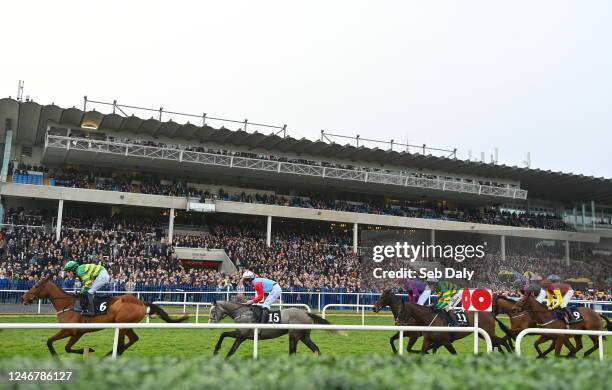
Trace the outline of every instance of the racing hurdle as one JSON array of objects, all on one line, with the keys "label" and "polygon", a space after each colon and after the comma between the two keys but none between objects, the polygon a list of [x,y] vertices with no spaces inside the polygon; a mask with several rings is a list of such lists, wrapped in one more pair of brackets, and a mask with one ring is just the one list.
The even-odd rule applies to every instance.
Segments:
[{"label": "racing hurdle", "polygon": [[[404,332],[429,332],[474,333],[476,346],[478,335],[482,336],[486,344],[486,352],[491,353],[493,348],[491,338],[483,329],[476,327],[405,326],[341,325],[295,324],[256,324],[232,323],[114,323],[0,323],[0,329],[115,329],[112,353],[112,359],[117,359],[117,353],[120,329],[250,329],[254,330],[253,359],[258,358],[259,331],[267,329],[306,330],[316,330],[375,331],[400,332],[399,345],[399,354],[403,356],[403,338]],[[473,354],[479,354],[476,347]]]},{"label": "racing hurdle", "polygon": [[527,328],[520,332],[517,336],[515,343],[516,356],[521,356],[521,343],[524,337],[529,334],[553,334],[576,335],[598,336],[599,354],[599,360],[604,361],[604,351],[603,336],[612,336],[612,332],[610,331],[577,330],[567,329],[557,329],[535,328]]}]

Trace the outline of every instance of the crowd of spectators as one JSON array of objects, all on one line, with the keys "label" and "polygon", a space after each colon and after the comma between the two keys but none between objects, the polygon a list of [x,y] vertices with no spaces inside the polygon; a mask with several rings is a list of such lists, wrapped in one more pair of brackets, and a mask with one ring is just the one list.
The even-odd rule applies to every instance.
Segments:
[{"label": "crowd of spectators", "polygon": [[[229,275],[216,271],[197,267],[185,268],[177,258],[173,247],[165,242],[161,220],[142,218],[121,218],[117,216],[105,218],[82,215],[67,215],[64,221],[60,241],[55,242],[55,234],[38,229],[29,229],[18,227],[4,230],[0,239],[0,280],[34,280],[47,272],[59,276],[63,262],[73,258],[83,262],[103,263],[121,288],[152,286],[168,286],[194,288],[206,286],[237,286],[240,272]],[[226,227],[222,225],[210,225],[206,234],[176,236],[174,245],[215,249],[224,249],[240,271],[249,268],[262,275],[275,278],[286,286],[309,288],[313,289],[322,287],[352,289],[359,288],[355,257],[346,245],[346,238],[336,235],[293,230],[288,230],[275,235],[272,246],[268,248],[259,226],[237,227]]]},{"label": "crowd of spectators", "polygon": [[[310,225],[279,225],[274,231],[270,248],[266,245],[264,224],[253,221],[211,221],[199,231],[192,234],[177,234],[172,245],[168,245],[162,219],[139,216],[118,216],[104,217],[92,214],[87,210],[66,212],[60,240],[56,242],[54,232],[22,227],[5,228],[0,233],[0,289],[31,284],[43,274],[62,275],[61,266],[70,259],[76,259],[80,262],[100,263],[107,267],[113,279],[113,290],[131,290],[236,288],[243,269],[250,269],[259,275],[275,279],[285,288],[316,290],[323,288],[349,292],[370,290],[360,277],[360,267],[358,257],[352,253],[350,233],[342,230]],[[593,256],[587,261],[572,261],[570,268],[562,260],[536,253],[531,255],[508,255],[504,261],[499,255],[489,255],[483,260],[470,262],[467,266],[475,272],[474,285],[490,287],[500,292],[516,291],[526,279],[554,274],[565,280],[576,277],[589,278],[597,286],[610,286],[612,269],[609,258]],[[227,274],[220,271],[196,267],[184,267],[174,251],[174,246],[215,249],[223,249],[238,268],[238,273]],[[45,218],[45,213],[21,209],[8,209],[6,216],[15,219],[31,216]],[[68,279],[62,281],[64,288],[73,288],[76,281]]]},{"label": "crowd of spectators", "polygon": [[230,193],[220,189],[214,192],[195,187],[195,184],[176,180],[162,180],[143,175],[100,174],[94,175],[80,172],[73,168],[63,168],[49,173],[54,179],[55,185],[67,187],[126,192],[134,192],[157,195],[194,198],[202,200],[213,199],[250,203],[254,203],[361,213],[419,218],[439,219],[444,220],[557,230],[574,230],[572,226],[564,222],[560,216],[512,211],[505,211],[497,207],[474,208],[466,207],[441,207],[433,203],[428,205],[404,202],[404,205],[386,203],[381,197],[358,201],[339,200],[317,193],[310,193],[299,196],[251,193]]}]

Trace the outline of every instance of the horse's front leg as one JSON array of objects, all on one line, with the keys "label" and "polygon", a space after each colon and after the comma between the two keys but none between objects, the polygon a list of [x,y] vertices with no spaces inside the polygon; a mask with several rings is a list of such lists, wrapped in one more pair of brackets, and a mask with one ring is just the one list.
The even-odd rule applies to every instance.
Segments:
[{"label": "horse's front leg", "polygon": [[399,339],[400,332],[396,332],[390,339],[390,342],[392,350],[394,354],[397,354],[397,350],[394,343],[395,341],[395,340]]},{"label": "horse's front leg", "polygon": [[71,330],[65,329],[63,329],[51,337],[47,340],[47,345],[50,352],[52,356],[57,356],[57,352],[55,350],[53,346],[53,343],[58,340],[71,336]]},{"label": "horse's front leg", "polygon": [[[65,351],[69,353],[84,354],[84,350],[83,348],[79,349],[74,349],[72,348],[77,341],[83,336],[83,333],[79,333],[75,335],[70,337],[69,341],[66,345],[65,347]],[[88,348],[90,352],[95,352],[92,348]]]},{"label": "horse's front leg", "polygon": [[420,353],[417,351],[411,350],[416,342],[420,336],[420,334],[418,333],[411,333],[409,337],[409,339],[407,347],[407,352],[412,353]]},{"label": "horse's front leg", "polygon": [[245,339],[245,338],[240,335],[241,336],[236,337],[234,343],[231,348],[226,357],[226,359],[232,356],[236,351]]},{"label": "horse's front leg", "polygon": [[[533,345],[535,349],[538,354],[538,357],[536,358],[544,358],[545,356],[545,354],[541,351],[539,345],[547,341],[548,339],[546,336],[542,335],[540,335]],[[552,348],[554,349],[554,345]]]},{"label": "horse's front leg", "polygon": [[230,337],[235,338],[239,336],[240,334],[239,330],[234,330],[236,331],[223,332],[220,336],[213,352],[214,355],[218,354],[219,351],[222,345],[223,341],[225,337]]}]

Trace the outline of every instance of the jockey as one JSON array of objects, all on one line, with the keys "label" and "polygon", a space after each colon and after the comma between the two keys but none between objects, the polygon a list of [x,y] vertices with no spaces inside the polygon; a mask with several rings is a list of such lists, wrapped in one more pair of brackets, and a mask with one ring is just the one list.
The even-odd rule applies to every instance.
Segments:
[{"label": "jockey", "polygon": [[540,284],[536,281],[530,281],[524,286],[520,290],[521,293],[525,295],[531,294],[535,296],[537,301],[543,304],[547,296],[546,290],[544,290]]},{"label": "jockey", "polygon": [[266,293],[269,294],[262,305],[262,313],[260,321],[262,323],[268,322],[268,316],[272,304],[281,297],[282,290],[276,281],[260,277],[255,277],[255,274],[251,271],[246,270],[241,278],[256,290],[256,295],[253,299],[246,302],[247,305],[251,305],[259,302],[263,300]]},{"label": "jockey", "polygon": [[572,315],[571,311],[567,306],[574,295],[574,291],[570,285],[566,283],[553,283],[547,279],[543,279],[541,285],[546,292],[547,298],[546,306],[551,310],[554,310],[558,308],[564,309],[564,313],[567,317],[568,322],[572,321]]},{"label": "jockey", "polygon": [[107,271],[102,265],[94,264],[85,264],[79,265],[76,261],[72,260],[66,263],[64,269],[70,276],[78,278],[81,281],[82,285],[81,291],[82,297],[86,297],[87,302],[86,304],[87,310],[82,312],[83,315],[93,316],[95,312],[94,294],[105,285],[109,283],[110,277]]},{"label": "jockey", "polygon": [[458,286],[453,283],[444,281],[438,281],[434,279],[437,283],[436,292],[438,296],[438,301],[434,308],[440,310],[444,310],[447,316],[448,321],[451,326],[457,326],[459,325],[454,317],[449,312],[461,299],[461,292],[458,287]]},{"label": "jockey", "polygon": [[402,282],[405,291],[412,297],[411,302],[417,304],[423,306],[428,300],[431,294],[431,290],[427,283],[422,282],[418,280],[408,279],[404,279],[400,282]]}]

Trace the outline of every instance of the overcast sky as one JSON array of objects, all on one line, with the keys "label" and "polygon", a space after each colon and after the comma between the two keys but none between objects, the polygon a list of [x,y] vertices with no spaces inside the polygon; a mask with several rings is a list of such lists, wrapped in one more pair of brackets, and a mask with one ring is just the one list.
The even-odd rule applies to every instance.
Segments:
[{"label": "overcast sky", "polygon": [[282,125],[286,123],[292,136],[318,138],[321,129],[343,134],[389,140],[458,149],[460,158],[467,158],[469,149],[478,158],[483,150],[489,157],[498,146],[500,164],[521,165],[531,151],[532,167],[612,178],[610,151],[612,147],[612,4],[608,1],[424,1],[225,1],[221,2],[89,1],[17,1],[1,3],[3,33],[0,72],[0,96],[15,96],[19,78],[25,80],[25,93],[41,104],[82,105],[82,96],[103,100],[189,112]]}]

